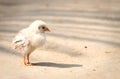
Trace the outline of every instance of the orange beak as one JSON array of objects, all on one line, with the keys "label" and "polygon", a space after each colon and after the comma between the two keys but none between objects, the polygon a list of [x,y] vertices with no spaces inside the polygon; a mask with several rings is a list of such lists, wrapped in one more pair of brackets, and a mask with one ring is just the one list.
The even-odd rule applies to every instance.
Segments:
[{"label": "orange beak", "polygon": [[51,31],[47,28],[46,27],[44,31],[50,32]]}]

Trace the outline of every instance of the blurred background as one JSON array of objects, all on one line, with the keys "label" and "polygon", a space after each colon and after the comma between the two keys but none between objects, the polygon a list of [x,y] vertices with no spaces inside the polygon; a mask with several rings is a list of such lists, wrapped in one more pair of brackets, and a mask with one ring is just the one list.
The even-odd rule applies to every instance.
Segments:
[{"label": "blurred background", "polygon": [[[112,44],[116,45],[120,45],[120,34],[119,36],[120,30],[120,26],[119,28],[120,22],[120,10],[119,6],[120,2],[119,0],[77,0],[10,0],[12,1],[6,0],[0,0],[0,32],[5,33],[10,33],[12,34],[19,31],[21,29],[28,26],[29,24],[35,20],[39,19],[44,21],[49,24],[48,26],[52,28],[53,32],[55,32],[54,34],[50,34],[51,36],[62,37],[64,36],[68,38],[68,37],[73,39],[84,40],[92,41],[92,42],[96,41],[102,43]],[[5,40],[5,39],[9,40],[1,35],[2,38],[1,39]],[[62,34],[63,36],[60,34],[66,32],[64,31],[68,32],[66,34]],[[67,35],[70,33],[74,34],[71,36]],[[60,32],[63,31],[65,32]]]},{"label": "blurred background", "polygon": [[[120,79],[119,72],[120,74],[120,17],[120,0],[0,0],[0,56],[1,54],[0,61],[0,73],[1,79],[23,79],[27,78],[32,79],[34,78],[33,73],[38,79],[40,78],[47,79],[52,77],[52,79],[66,79],[66,77],[70,79]],[[20,53],[16,53],[10,48],[12,47],[11,42],[14,37],[18,32],[20,30],[24,28],[29,26],[31,22],[35,21],[33,20],[42,20],[46,22],[51,30],[51,33],[47,33],[47,42],[45,46],[41,51],[41,49],[37,50],[36,51],[31,58],[32,61],[37,62],[43,62],[44,60],[44,63],[40,63],[40,67],[24,68],[24,67],[20,62],[22,58],[22,57]],[[78,63],[79,64],[84,66],[82,67],[73,67],[76,65],[70,65],[70,63],[74,64]],[[63,64],[55,64],[57,63],[65,63]],[[67,68],[65,69],[61,68],[63,67]],[[38,52],[42,52],[43,53],[38,53]],[[50,62],[54,62],[55,63],[50,63]]]}]

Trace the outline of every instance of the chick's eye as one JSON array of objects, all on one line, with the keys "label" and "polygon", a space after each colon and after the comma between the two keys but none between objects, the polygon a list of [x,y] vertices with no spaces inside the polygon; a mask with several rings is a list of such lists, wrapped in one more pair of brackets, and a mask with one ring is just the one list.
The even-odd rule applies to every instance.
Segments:
[{"label": "chick's eye", "polygon": [[44,25],[42,28],[43,29],[45,29]]}]

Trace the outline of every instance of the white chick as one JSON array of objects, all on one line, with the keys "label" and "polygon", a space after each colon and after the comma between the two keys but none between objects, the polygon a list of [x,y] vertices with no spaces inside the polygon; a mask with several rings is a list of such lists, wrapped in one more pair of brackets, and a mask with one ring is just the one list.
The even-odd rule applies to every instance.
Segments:
[{"label": "white chick", "polygon": [[28,27],[20,31],[13,40],[13,44],[15,49],[20,51],[24,53],[24,64],[28,66],[32,65],[29,60],[29,57],[32,52],[37,48],[44,45],[44,44],[46,40],[45,33],[47,31],[51,31],[46,27],[46,23],[40,20],[37,20],[35,21]]}]

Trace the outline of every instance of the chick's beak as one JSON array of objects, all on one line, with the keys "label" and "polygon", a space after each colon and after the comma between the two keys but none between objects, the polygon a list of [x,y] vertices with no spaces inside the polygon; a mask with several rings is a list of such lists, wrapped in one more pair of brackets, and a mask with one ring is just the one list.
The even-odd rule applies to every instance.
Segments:
[{"label": "chick's beak", "polygon": [[44,31],[50,32],[51,31],[47,28],[46,27]]}]

